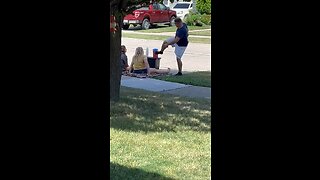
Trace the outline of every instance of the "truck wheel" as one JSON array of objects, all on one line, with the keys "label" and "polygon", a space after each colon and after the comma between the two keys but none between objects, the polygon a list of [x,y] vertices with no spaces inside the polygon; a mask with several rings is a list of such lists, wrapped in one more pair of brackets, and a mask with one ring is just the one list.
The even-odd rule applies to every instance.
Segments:
[{"label": "truck wheel", "polygon": [[173,15],[170,19],[170,23],[169,26],[174,26],[175,24],[174,19],[175,21],[175,17]]},{"label": "truck wheel", "polygon": [[148,19],[144,19],[141,26],[142,28],[142,29],[146,30],[149,29],[150,25],[150,23]]},{"label": "truck wheel", "polygon": [[123,25],[123,29],[126,30],[128,30],[130,25],[131,24],[125,24],[127,25]]}]

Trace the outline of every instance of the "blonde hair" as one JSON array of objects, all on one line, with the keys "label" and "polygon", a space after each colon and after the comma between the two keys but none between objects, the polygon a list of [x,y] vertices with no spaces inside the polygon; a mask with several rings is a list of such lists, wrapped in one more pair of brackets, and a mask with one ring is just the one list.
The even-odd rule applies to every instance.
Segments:
[{"label": "blonde hair", "polygon": [[144,58],[140,58],[144,56],[144,52],[142,47],[137,47],[135,53],[135,54],[132,59],[133,63],[136,63],[139,59],[143,59]]}]

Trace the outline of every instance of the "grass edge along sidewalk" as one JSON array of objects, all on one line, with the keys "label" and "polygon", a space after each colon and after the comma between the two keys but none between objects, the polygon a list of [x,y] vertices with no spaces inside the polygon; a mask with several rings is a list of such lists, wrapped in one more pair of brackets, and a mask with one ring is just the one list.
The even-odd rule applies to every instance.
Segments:
[{"label": "grass edge along sidewalk", "polygon": [[[145,32],[148,33],[154,33],[171,32],[175,32],[177,28],[174,26],[169,26],[171,27],[165,26],[163,26],[159,25],[159,26],[152,28],[151,28],[147,30],[143,30],[139,29],[142,27],[139,26],[130,28],[129,30],[125,30],[128,31]],[[211,29],[211,26],[210,25],[206,25],[204,26],[188,26],[189,31],[198,30]]]},{"label": "grass edge along sidewalk", "polygon": [[[162,41],[170,37],[172,36],[159,35],[155,36],[151,34],[151,35],[140,34],[136,34],[126,33],[124,32],[122,35],[122,37],[127,38],[141,39],[154,40],[160,40]],[[189,42],[194,43],[211,44],[211,39],[209,38],[203,38],[189,37]]]},{"label": "grass edge along sidewalk", "polygon": [[116,103],[110,102],[110,165],[110,169],[111,179],[150,179],[154,178],[161,179],[210,179],[211,173],[211,104],[210,100],[179,97],[172,95],[150,92],[131,88],[121,87],[121,97],[120,102]]},{"label": "grass edge along sidewalk", "polygon": [[181,76],[162,76],[154,77],[154,79],[162,80],[166,81],[179,83],[189,85],[205,87],[210,87],[211,89],[211,71],[198,71],[196,72],[186,73]]}]

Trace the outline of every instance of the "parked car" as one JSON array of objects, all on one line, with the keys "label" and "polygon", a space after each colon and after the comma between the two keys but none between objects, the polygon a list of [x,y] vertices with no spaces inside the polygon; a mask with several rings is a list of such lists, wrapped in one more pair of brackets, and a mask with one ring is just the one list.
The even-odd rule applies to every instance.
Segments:
[{"label": "parked car", "polygon": [[168,24],[169,26],[173,26],[174,24],[174,20],[177,16],[175,11],[171,10],[163,4],[161,3],[154,3],[152,4],[151,4],[147,7],[142,7],[134,11],[133,12],[132,14],[128,14],[128,15],[124,17],[123,25],[123,29],[128,29],[130,25],[131,24],[135,26],[140,25],[142,29],[149,29],[149,27],[154,25],[161,24]]},{"label": "parked car", "polygon": [[175,10],[177,14],[177,18],[178,17],[182,19],[184,19],[189,15],[190,11],[193,11],[194,10],[193,6],[194,6],[193,2],[178,2],[173,6],[172,10]]}]

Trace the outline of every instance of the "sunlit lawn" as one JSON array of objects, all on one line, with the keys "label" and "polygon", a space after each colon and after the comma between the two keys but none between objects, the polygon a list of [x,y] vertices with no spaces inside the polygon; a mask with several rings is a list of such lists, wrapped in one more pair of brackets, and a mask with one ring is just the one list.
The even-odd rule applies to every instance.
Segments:
[{"label": "sunlit lawn", "polygon": [[184,74],[182,75],[184,76],[164,76],[154,77],[157,79],[173,82],[197,86],[207,87],[211,87],[211,72],[209,71],[197,71],[199,72],[195,72]]},{"label": "sunlit lawn", "polygon": [[121,87],[121,100],[117,103],[110,102],[111,109],[110,114],[110,172],[112,180],[138,179],[136,180],[149,179],[210,179],[211,173],[211,105],[210,100],[202,99],[192,99],[170,95],[150,92],[129,88]]},{"label": "sunlit lawn", "polygon": [[[129,31],[134,31],[150,33],[154,33],[169,32],[175,32],[177,28],[175,26],[161,25],[154,27],[149,28],[151,29],[145,30],[141,30],[141,26],[138,26],[134,27],[131,25],[129,29]],[[211,26],[207,25],[203,26],[188,26],[189,31],[203,29],[211,29]]]},{"label": "sunlit lawn", "polygon": [[[137,34],[127,33],[123,32],[122,35],[122,37],[128,38],[141,39],[159,40],[163,41],[164,40],[172,36],[158,35],[153,35]],[[193,37],[189,37],[188,39],[190,43],[196,43],[211,44],[211,39],[209,38],[203,38]]]},{"label": "sunlit lawn", "polygon": [[206,36],[211,36],[211,30],[204,30],[206,31],[201,31],[189,32],[189,35]]}]

